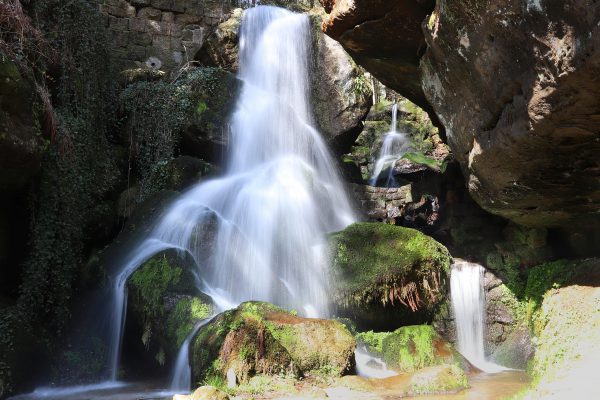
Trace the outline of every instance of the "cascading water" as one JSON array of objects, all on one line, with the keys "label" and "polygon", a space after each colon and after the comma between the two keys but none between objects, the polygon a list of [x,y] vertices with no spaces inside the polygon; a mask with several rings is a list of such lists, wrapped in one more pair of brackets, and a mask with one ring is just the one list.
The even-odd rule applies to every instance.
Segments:
[{"label": "cascading water", "polygon": [[451,278],[451,300],[456,326],[457,345],[458,351],[476,367],[484,372],[493,373],[507,369],[486,360],[484,349],[484,342],[485,296],[483,282],[484,269],[481,265],[464,261],[456,261],[452,267]]},{"label": "cascading water", "polygon": [[389,370],[385,362],[381,358],[371,355],[364,344],[358,344],[355,352],[356,366],[356,371],[358,375],[367,378],[375,378],[380,379],[398,375],[395,371]]},{"label": "cascading water", "polygon": [[387,178],[385,176],[385,186],[390,187],[394,185],[393,169],[395,162],[399,159],[409,150],[410,144],[404,133],[398,132],[397,127],[397,119],[398,105],[394,104],[392,108],[392,121],[391,130],[385,134],[381,149],[378,157],[375,163],[373,173],[369,181],[370,185],[375,186],[382,178],[382,172],[388,170]]},{"label": "cascading water", "polygon": [[[240,78],[244,84],[231,123],[230,157],[224,177],[196,185],[174,202],[158,221],[148,238],[137,247],[118,273],[114,282],[110,367],[112,380],[116,380],[125,318],[127,278],[146,260],[158,252],[171,248],[189,253],[196,262],[200,289],[211,296],[222,308],[229,308],[247,300],[261,300],[296,309],[309,317],[328,316],[328,268],[325,242],[327,233],[342,229],[354,221],[354,216],[332,159],[323,140],[314,128],[308,97],[308,59],[310,52],[310,25],[308,17],[273,7],[263,6],[246,10],[240,32]],[[179,388],[187,384],[183,376],[172,379]],[[190,336],[180,352],[182,359],[186,358]]]}]

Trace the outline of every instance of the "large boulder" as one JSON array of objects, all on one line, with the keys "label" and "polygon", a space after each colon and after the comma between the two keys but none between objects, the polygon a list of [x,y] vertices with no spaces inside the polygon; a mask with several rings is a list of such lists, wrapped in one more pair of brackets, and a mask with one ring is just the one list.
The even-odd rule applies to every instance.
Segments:
[{"label": "large boulder", "polygon": [[339,315],[349,317],[357,321],[358,325],[370,329],[386,330],[410,323],[423,323],[431,320],[432,314],[437,304],[445,298],[451,258],[446,248],[433,239],[414,229],[379,223],[355,223],[340,232],[332,234],[330,241],[335,288],[332,299]]},{"label": "large boulder", "polygon": [[428,111],[431,110],[420,84],[419,61],[426,48],[421,26],[427,15],[431,13],[435,4],[435,0],[412,0],[408,1],[364,0],[347,1],[341,0],[320,0],[329,14],[323,25],[323,31],[332,38],[340,42],[346,51],[353,57],[355,61],[364,67],[386,86],[390,87]]},{"label": "large boulder", "polygon": [[302,318],[268,303],[258,302],[248,302],[242,304],[236,309],[222,313],[201,329],[193,341],[191,361],[193,378],[198,382],[213,377],[224,379],[234,375],[237,382],[246,383],[254,374],[276,375],[282,373],[289,373],[298,376],[319,372],[339,376],[350,371],[354,365],[354,351],[356,344],[352,334],[338,321]]},{"label": "large boulder", "polygon": [[600,85],[595,83],[600,70],[600,4],[573,0],[561,2],[511,0],[507,1],[485,0],[474,3],[439,1],[425,29],[428,49],[421,63],[423,90],[446,129],[449,143],[462,167],[471,195],[486,210],[528,226],[569,226],[578,221],[587,224],[598,219],[597,211],[600,200],[600,163],[597,155],[600,150],[599,131]]}]

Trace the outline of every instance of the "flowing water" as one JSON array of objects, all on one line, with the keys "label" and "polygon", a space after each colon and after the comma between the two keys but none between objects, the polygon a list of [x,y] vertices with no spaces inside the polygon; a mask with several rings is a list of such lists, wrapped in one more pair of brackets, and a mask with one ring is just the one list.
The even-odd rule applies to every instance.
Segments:
[{"label": "flowing water", "polygon": [[380,358],[369,353],[365,345],[359,343],[355,351],[356,369],[357,375],[366,378],[376,378],[378,379],[387,378],[398,375],[396,372],[388,369],[386,363]]},{"label": "flowing water", "polygon": [[189,359],[190,344],[197,332],[213,318],[210,317],[196,324],[183,343],[176,359],[175,366],[173,371],[170,385],[170,389],[175,392],[188,392],[192,390],[191,379],[191,369]]},{"label": "flowing water", "polygon": [[[392,108],[392,119],[391,130],[385,134],[380,152],[374,166],[373,172],[369,182],[370,185],[375,186],[385,178],[385,187],[392,187],[396,184],[393,175],[393,170],[395,162],[401,158],[410,148],[410,144],[404,133],[398,132],[397,127],[397,119],[398,105],[394,104]],[[387,176],[382,176],[385,171],[387,171]]]},{"label": "flowing water", "polygon": [[[114,282],[110,368],[112,381],[117,379],[127,298],[126,281],[145,260],[165,249],[174,248],[190,254],[197,263],[197,273],[200,289],[213,297],[219,308],[230,308],[246,300],[261,300],[296,309],[309,317],[328,316],[328,267],[325,244],[326,234],[344,228],[355,219],[332,159],[323,140],[314,128],[309,101],[308,66],[310,51],[310,25],[308,17],[273,7],[257,7],[245,11],[240,34],[240,78],[244,84],[231,123],[231,151],[225,175],[221,178],[196,185],[174,202],[161,217],[150,234],[124,263]],[[174,385],[185,387],[185,378],[173,377]],[[180,353],[182,359],[188,352],[183,348]]]},{"label": "flowing water", "polygon": [[483,283],[484,268],[480,265],[463,261],[458,261],[453,264],[451,275],[451,301],[456,324],[457,350],[476,367],[485,372],[494,373],[506,370],[505,368],[486,360],[484,348],[485,326],[486,309],[485,304],[485,295]]}]

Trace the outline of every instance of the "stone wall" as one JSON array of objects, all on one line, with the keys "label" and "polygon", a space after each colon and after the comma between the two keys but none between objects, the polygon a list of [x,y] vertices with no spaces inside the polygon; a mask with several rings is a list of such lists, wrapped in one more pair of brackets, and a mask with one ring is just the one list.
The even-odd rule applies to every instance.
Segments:
[{"label": "stone wall", "polygon": [[351,197],[354,199],[356,208],[360,211],[362,219],[369,221],[377,221],[406,226],[434,225],[439,219],[439,208],[438,197],[426,193],[436,193],[432,190],[427,190],[426,185],[411,183],[398,188],[373,187],[368,185],[350,184]]},{"label": "stone wall", "polygon": [[234,0],[98,0],[101,12],[106,15],[106,23],[111,33],[115,57],[123,68],[138,67],[144,65],[150,68],[168,70],[192,60],[207,36],[218,23],[228,18],[230,11],[242,1]]}]

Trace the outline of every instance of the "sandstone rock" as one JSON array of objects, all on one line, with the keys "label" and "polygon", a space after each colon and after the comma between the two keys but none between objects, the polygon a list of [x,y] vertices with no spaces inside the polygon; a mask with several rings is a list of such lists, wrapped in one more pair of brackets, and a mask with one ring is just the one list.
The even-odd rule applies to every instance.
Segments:
[{"label": "sandstone rock", "polygon": [[199,380],[214,376],[225,377],[228,370],[233,369],[238,382],[245,383],[255,374],[273,375],[288,373],[302,376],[326,368],[332,376],[340,376],[353,368],[355,343],[354,338],[340,322],[327,320],[300,318],[271,304],[259,302],[245,302],[235,309],[221,314],[200,330],[192,346],[191,366],[194,379]]},{"label": "sandstone rock", "polygon": [[[319,29],[313,29],[314,34],[313,41],[313,63],[310,75],[311,83],[311,94],[313,107],[317,124],[324,136],[329,139],[335,151],[339,153],[344,153],[348,151],[363,128],[362,122],[368,113],[372,103],[372,91],[371,86],[362,69],[356,65],[340,44],[327,36],[323,35]],[[313,25],[321,26],[322,18],[319,14],[311,15]]]},{"label": "sandstone rock", "polygon": [[340,232],[332,234],[330,241],[334,279],[336,283],[336,289],[332,295],[332,299],[338,310],[339,315],[351,318],[360,326],[367,329],[385,330],[409,323],[423,323],[431,318],[434,307],[444,298],[447,288],[446,281],[450,263],[450,256],[445,247],[417,230],[379,223],[356,223]]},{"label": "sandstone rock", "polygon": [[236,72],[238,68],[239,36],[239,30],[243,16],[243,11],[240,7],[231,12],[231,17],[227,20],[219,24],[214,31],[208,37],[196,56],[196,59],[206,65],[217,66],[231,72]]},{"label": "sandstone rock", "polygon": [[341,43],[354,60],[364,67],[385,85],[393,89],[428,111],[431,109],[423,93],[420,83],[419,61],[426,48],[421,26],[427,15],[433,10],[435,2],[431,0],[414,0],[399,2],[380,0],[357,0],[353,1],[335,0],[322,1],[330,15],[323,25],[324,32]]},{"label": "sandstone rock", "polygon": [[440,393],[453,393],[468,388],[468,381],[464,371],[455,365],[447,365],[449,364],[425,368],[417,372],[411,377],[409,389],[410,393],[414,395],[420,395]]},{"label": "sandstone rock", "polygon": [[600,165],[598,161],[600,121],[597,110],[600,106],[600,87],[593,83],[600,70],[600,6],[576,1],[558,2],[534,2],[485,0],[476,4],[460,2],[439,2],[425,29],[428,49],[421,63],[423,87],[427,97],[446,128],[449,143],[464,171],[471,195],[486,210],[529,226],[564,226],[579,222],[598,221],[597,211],[600,200]]},{"label": "sandstone rock", "polygon": [[172,400],[229,400],[230,398],[226,393],[219,390],[211,386],[202,386],[189,395],[175,395]]}]

